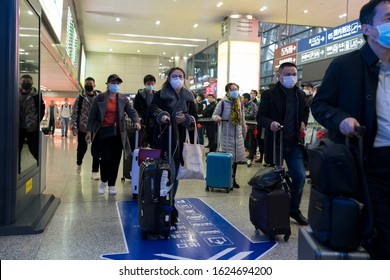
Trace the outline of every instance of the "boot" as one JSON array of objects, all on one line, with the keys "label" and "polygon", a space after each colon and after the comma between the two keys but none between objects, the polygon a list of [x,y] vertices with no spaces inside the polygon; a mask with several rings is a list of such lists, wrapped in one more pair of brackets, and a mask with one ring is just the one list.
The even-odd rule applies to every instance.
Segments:
[{"label": "boot", "polygon": [[233,178],[233,188],[240,188],[239,184],[237,183],[235,178]]}]

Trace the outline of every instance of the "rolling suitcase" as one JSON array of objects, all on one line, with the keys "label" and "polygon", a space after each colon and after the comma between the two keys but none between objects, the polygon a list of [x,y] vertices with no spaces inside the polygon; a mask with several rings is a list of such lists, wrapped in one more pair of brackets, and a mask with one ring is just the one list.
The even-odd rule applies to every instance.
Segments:
[{"label": "rolling suitcase", "polygon": [[172,193],[170,189],[173,183],[173,174],[170,166],[171,158],[171,137],[172,129],[170,124],[169,126],[169,143],[168,162],[161,159],[153,159],[149,158],[143,161],[140,167],[140,175],[138,203],[138,217],[143,240],[146,239],[151,235],[155,236],[160,235],[166,239],[169,237],[172,218],[172,214],[174,210]]},{"label": "rolling suitcase", "polygon": [[[206,159],[206,191],[217,189],[225,189],[227,194],[232,189],[233,181],[233,173],[232,169],[233,165],[233,157],[231,153],[221,151],[221,125],[219,125],[218,132],[218,151],[208,153]],[[226,139],[228,135],[228,129],[226,129]],[[227,127],[228,127],[227,121],[226,123]]]},{"label": "rolling suitcase", "polygon": [[[253,187],[249,199],[249,209],[250,219],[255,228],[261,230],[264,234],[269,235],[270,239],[274,241],[275,235],[284,234],[284,239],[287,243],[291,234],[290,219],[290,194],[288,185],[285,179],[285,170],[281,167],[283,158],[283,141],[281,139],[280,143],[280,160],[278,165],[275,161],[275,167],[263,175],[271,174],[273,178],[273,182],[272,185],[260,187]],[[276,159],[276,131],[274,134],[274,159]],[[280,131],[280,140],[282,137],[282,131]]]},{"label": "rolling suitcase", "polygon": [[140,170],[140,166],[145,159],[150,158],[156,159],[160,158],[160,150],[158,149],[154,149],[140,148],[138,147],[139,139],[139,132],[137,129],[135,139],[135,148],[133,152],[131,173],[130,174],[132,179],[131,183],[132,187],[132,193],[133,199],[137,199],[139,191],[139,182]]},{"label": "rolling suitcase", "polygon": [[[133,155],[127,158],[126,159],[125,154],[123,151],[123,177],[122,175],[121,181],[125,181],[125,179],[131,180],[132,178],[131,174],[132,166],[132,161]],[[126,117],[125,120],[127,133],[130,143],[130,147],[133,147],[134,141],[134,132],[135,128],[134,128],[130,118]]]},{"label": "rolling suitcase", "polygon": [[371,258],[368,253],[364,251],[364,249],[360,247],[358,250],[350,252],[338,252],[331,249],[317,241],[310,227],[303,227],[299,229],[298,240],[298,259],[301,260],[367,260]]}]

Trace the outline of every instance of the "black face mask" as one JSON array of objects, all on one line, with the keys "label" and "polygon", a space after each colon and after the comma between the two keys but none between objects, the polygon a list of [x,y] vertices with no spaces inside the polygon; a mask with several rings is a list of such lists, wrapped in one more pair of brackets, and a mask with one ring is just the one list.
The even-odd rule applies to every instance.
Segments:
[{"label": "black face mask", "polygon": [[91,85],[85,85],[84,87],[85,91],[90,92],[94,91],[93,90],[93,86]]},{"label": "black face mask", "polygon": [[30,90],[32,87],[32,83],[25,82],[27,83],[22,83],[21,86],[22,89],[26,90]]}]

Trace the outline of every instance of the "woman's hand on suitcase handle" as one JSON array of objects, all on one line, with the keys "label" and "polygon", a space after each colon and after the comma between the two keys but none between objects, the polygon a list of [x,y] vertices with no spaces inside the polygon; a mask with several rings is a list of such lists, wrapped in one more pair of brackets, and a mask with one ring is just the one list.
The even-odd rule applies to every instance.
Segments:
[{"label": "woman's hand on suitcase handle", "polygon": [[282,127],[282,125],[279,125],[281,124],[275,121],[273,121],[270,126],[270,130],[275,132],[280,130]]},{"label": "woman's hand on suitcase handle", "polygon": [[163,115],[161,118],[161,122],[166,124],[170,123],[170,117],[166,115]]}]

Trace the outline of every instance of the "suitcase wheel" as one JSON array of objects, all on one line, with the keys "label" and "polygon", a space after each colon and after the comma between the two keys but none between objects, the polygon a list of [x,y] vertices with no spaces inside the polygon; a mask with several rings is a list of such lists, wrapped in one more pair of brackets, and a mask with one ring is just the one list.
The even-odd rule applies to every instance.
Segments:
[{"label": "suitcase wheel", "polygon": [[205,191],[208,191],[206,192],[210,191],[210,187],[208,186],[206,186]]},{"label": "suitcase wheel", "polygon": [[135,201],[136,200],[138,199],[138,194],[133,194],[132,197]]},{"label": "suitcase wheel", "polygon": [[284,236],[284,241],[287,242],[288,242],[290,236],[291,235],[287,234],[285,235]]},{"label": "suitcase wheel", "polygon": [[125,177],[122,177],[121,180],[123,183],[125,181]]},{"label": "suitcase wheel", "polygon": [[227,188],[226,191],[226,193],[229,193],[229,188]]}]

